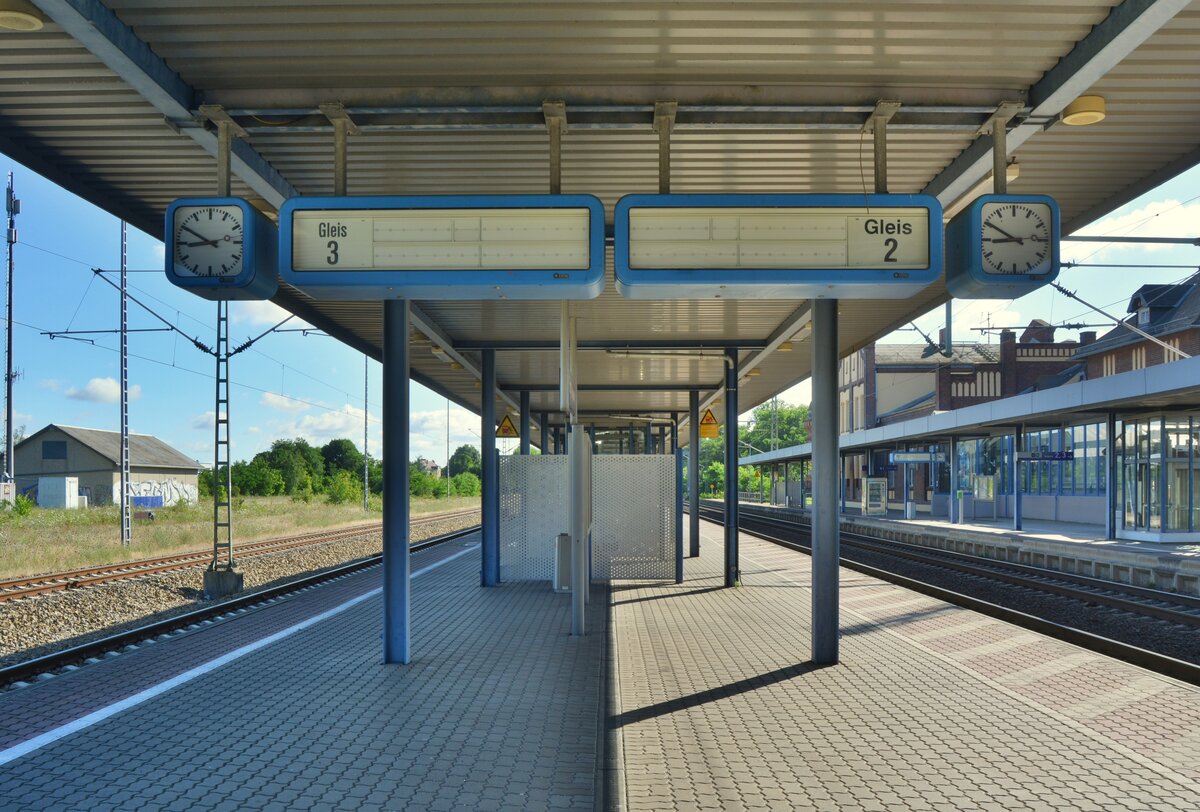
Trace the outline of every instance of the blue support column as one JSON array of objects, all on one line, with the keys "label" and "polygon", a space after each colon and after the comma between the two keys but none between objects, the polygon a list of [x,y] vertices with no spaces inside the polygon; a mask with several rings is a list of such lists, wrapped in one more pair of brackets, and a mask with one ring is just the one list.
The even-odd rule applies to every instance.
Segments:
[{"label": "blue support column", "polygon": [[519,429],[520,437],[519,453],[522,455],[530,455],[530,449],[531,422],[530,405],[530,392],[526,390],[520,392],[520,425]]},{"label": "blue support column", "polygon": [[684,479],[683,475],[684,461],[682,449],[675,449],[674,454],[676,472],[675,529],[675,578],[677,585],[684,581],[684,569],[683,562],[684,554],[683,531],[683,497]]},{"label": "blue support column", "polygon": [[680,451],[679,436],[679,418],[677,413],[672,413],[671,434],[671,452]]},{"label": "blue support column", "polygon": [[689,554],[693,557],[700,556],[699,505],[699,463],[701,443],[699,429],[699,392],[693,390],[689,395],[689,449],[688,466],[689,514]]},{"label": "blue support column", "polygon": [[495,350],[485,349],[482,353],[482,410],[481,421],[482,503],[481,510],[482,562],[481,585],[485,587],[498,586],[500,581],[498,522],[498,510],[499,500],[497,475],[495,402],[496,401]]},{"label": "blue support column", "polygon": [[632,454],[636,453],[635,436],[634,426],[631,423],[628,429],[628,453]]},{"label": "blue support column", "polygon": [[618,432],[618,454],[624,455],[625,451],[625,438],[622,433]]},{"label": "blue support column", "polygon": [[949,509],[948,513],[950,524],[956,524],[960,522],[959,507],[957,495],[960,476],[958,464],[958,443],[954,437],[950,437],[949,442],[950,469],[949,480]]},{"label": "blue support column", "polygon": [[839,573],[840,527],[836,508],[839,452],[837,372],[838,368],[838,317],[836,300],[823,299],[810,302],[812,317],[812,476],[813,503],[811,531],[812,601],[812,662],[816,665],[836,664],[839,660]]},{"label": "blue support column", "polygon": [[538,416],[538,420],[540,439],[540,449],[542,454],[548,454],[552,453],[550,445],[550,438],[548,424],[548,417],[546,412],[540,412]]},{"label": "blue support column", "polygon": [[725,587],[736,586],[740,579],[738,564],[738,520],[739,516],[738,493],[738,375],[737,366],[739,359],[737,349],[726,349],[725,431],[726,435],[725,464]]},{"label": "blue support column", "polygon": [[653,424],[647,423],[644,430],[644,440],[643,453],[647,454],[651,454],[655,453],[655,448],[653,436]]},{"label": "blue support column", "polygon": [[1014,429],[1013,462],[1014,502],[1013,519],[1013,530],[1022,531],[1022,506],[1023,484],[1021,480],[1021,469],[1020,456],[1025,447],[1024,426],[1018,426]]},{"label": "blue support column", "polygon": [[657,453],[664,454],[669,454],[666,441],[667,429],[666,424],[659,427],[657,445]]},{"label": "blue support column", "polygon": [[384,662],[406,664],[411,660],[410,635],[409,473],[407,464],[409,457],[409,306],[406,300],[384,301],[383,413],[383,458],[391,462],[392,474],[383,480],[383,546]]},{"label": "blue support column", "polygon": [[[1106,516],[1105,521],[1105,538],[1109,540],[1117,539],[1116,526],[1117,494],[1116,487],[1116,423],[1115,414],[1110,412],[1106,418],[1105,463],[1106,470],[1105,493]],[[1189,486],[1189,494],[1193,490]]]}]

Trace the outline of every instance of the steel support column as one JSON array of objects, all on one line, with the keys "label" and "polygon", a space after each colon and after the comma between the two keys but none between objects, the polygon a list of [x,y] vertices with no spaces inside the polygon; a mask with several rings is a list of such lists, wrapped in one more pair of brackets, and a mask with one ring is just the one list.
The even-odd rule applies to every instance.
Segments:
[{"label": "steel support column", "polygon": [[647,454],[651,454],[655,453],[655,444],[653,436],[653,424],[647,423],[644,430],[644,440],[643,453]]},{"label": "steel support column", "polygon": [[482,560],[481,585],[485,587],[499,586],[500,577],[498,523],[498,488],[496,448],[496,423],[495,414],[496,392],[495,350],[483,350],[482,355],[482,402],[481,417],[482,497],[481,514]]},{"label": "steel support column", "polygon": [[628,453],[632,454],[636,453],[635,436],[634,426],[631,423],[628,429]]},{"label": "steel support column", "polygon": [[1012,461],[1013,467],[1013,490],[1014,494],[1013,501],[1014,506],[1013,513],[1013,530],[1022,531],[1022,491],[1020,455],[1024,450],[1025,443],[1024,432],[1024,426],[1016,426],[1014,430],[1013,457]]},{"label": "steel support column", "polygon": [[531,422],[530,405],[530,395],[529,391],[520,391],[520,424],[519,431],[520,435],[519,446],[519,453],[522,455],[530,455],[530,449]]},{"label": "steel support column", "polygon": [[684,554],[683,531],[683,491],[684,485],[683,478],[684,461],[682,449],[676,448],[673,454],[675,465],[675,481],[676,485],[675,494],[675,580],[678,585],[684,581],[684,566],[683,562]]},{"label": "steel support column", "polygon": [[588,469],[590,462],[587,435],[579,423],[571,424],[567,451],[569,471],[569,519],[571,530],[571,566],[572,572],[571,635],[581,636],[586,633],[585,612],[589,587],[588,522],[590,495]]},{"label": "steel support column", "polygon": [[408,302],[404,300],[389,300],[384,302],[383,398],[383,457],[389,464],[389,473],[383,483],[383,550],[384,663],[404,663],[410,662],[410,561],[409,538],[409,436],[410,410],[409,387],[409,317]]},{"label": "steel support column", "polygon": [[539,431],[540,437],[540,449],[542,454],[548,454],[552,453],[550,442],[548,423],[548,416],[546,412],[540,412],[538,416]]},{"label": "steel support column", "polygon": [[1106,516],[1105,521],[1105,538],[1109,540],[1117,539],[1116,526],[1117,493],[1116,488],[1116,423],[1115,414],[1110,412],[1106,418],[1105,463],[1106,472],[1105,491]]},{"label": "steel support column", "polygon": [[699,425],[700,418],[699,409],[699,392],[692,391],[689,395],[689,450],[688,467],[689,533],[689,554],[693,557],[700,556],[699,477],[700,440]]},{"label": "steel support column", "polygon": [[962,518],[959,514],[958,486],[960,477],[958,462],[958,444],[955,438],[951,437],[949,441],[950,470],[949,495],[949,519],[951,524],[958,524]]},{"label": "steel support column", "polygon": [[812,662],[817,665],[836,664],[839,659],[839,569],[839,518],[837,508],[838,482],[838,404],[837,381],[838,355],[838,320],[836,300],[823,299],[812,301],[812,408],[813,424],[812,453],[813,507],[811,529],[812,557]]},{"label": "steel support column", "polygon": [[740,579],[738,564],[738,520],[739,516],[738,489],[738,349],[727,349],[725,400],[726,411],[725,429],[726,437],[725,460],[725,587],[736,586]]}]

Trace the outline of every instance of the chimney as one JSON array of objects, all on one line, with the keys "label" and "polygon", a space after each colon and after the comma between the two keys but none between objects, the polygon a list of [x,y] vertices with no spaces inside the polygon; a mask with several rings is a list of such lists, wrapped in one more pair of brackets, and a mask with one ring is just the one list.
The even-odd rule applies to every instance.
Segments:
[{"label": "chimney", "polygon": [[1085,331],[1079,333],[1079,340],[1080,346],[1085,346],[1096,341],[1097,337],[1097,331]]},{"label": "chimney", "polygon": [[1007,330],[1001,330],[1000,339],[1001,344],[1014,343],[1016,340],[1016,335],[1014,331],[1005,329]]}]

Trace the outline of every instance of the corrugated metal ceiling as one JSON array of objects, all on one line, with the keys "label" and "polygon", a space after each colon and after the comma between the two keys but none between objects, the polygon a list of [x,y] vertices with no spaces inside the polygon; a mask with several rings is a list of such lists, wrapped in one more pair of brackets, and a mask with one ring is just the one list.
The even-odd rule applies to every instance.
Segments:
[{"label": "corrugated metal ceiling", "polygon": [[[898,118],[889,135],[890,191],[919,192],[975,140],[974,123],[1002,99],[1026,99],[1030,88],[1111,12],[1114,2],[809,3],[779,2],[408,3],[260,0],[254,4],[113,0],[106,5],[206,102],[257,112],[238,119],[252,130],[250,145],[302,194],[326,194],[332,189],[332,138],[326,126],[300,128],[318,103],[336,101],[362,110],[362,121],[380,125],[350,139],[349,186],[352,194],[542,192],[548,188],[547,135],[538,125],[542,100],[566,99],[572,128],[563,140],[563,191],[596,194],[610,207],[621,194],[657,190],[657,145],[649,113],[654,100],[675,99],[683,106],[672,142],[672,191],[859,192],[872,180],[871,138],[846,125],[879,98],[898,98],[909,108],[942,104],[965,112],[920,129],[933,118]],[[52,22],[41,33],[0,35],[0,148],[71,189],[154,234],[171,198],[212,192],[215,173],[211,157],[173,122]],[[1101,214],[1157,178],[1196,163],[1200,117],[1200,4],[1193,3],[1097,82],[1092,90],[1109,98],[1109,119],[1090,128],[1051,127],[1016,150],[1023,171],[1011,190],[1051,193],[1076,224]],[[599,299],[579,306],[581,338],[647,339],[665,336],[764,341],[803,301],[645,302],[621,299],[613,289]],[[558,338],[557,304],[424,302],[421,308],[455,341]],[[587,352],[582,382],[718,384],[721,362],[631,359]],[[841,349],[848,352],[946,299],[940,283],[908,302],[841,303]],[[278,301],[303,309],[362,348],[379,347],[382,330],[379,303],[317,303],[285,290]],[[807,343],[799,340],[794,352],[761,359],[761,374],[742,383],[742,404],[748,408],[808,375]],[[471,372],[455,370],[417,346],[413,368],[465,404],[479,403]],[[585,392],[583,408],[681,410],[686,393]],[[499,354],[501,384],[553,382],[558,358],[539,352]],[[488,122],[472,113],[451,128],[446,105],[473,111],[504,104],[515,113]],[[792,126],[782,105],[853,106],[854,112],[797,115]],[[555,393],[535,392],[535,407],[553,407]],[[267,205],[239,182],[233,192]]]}]

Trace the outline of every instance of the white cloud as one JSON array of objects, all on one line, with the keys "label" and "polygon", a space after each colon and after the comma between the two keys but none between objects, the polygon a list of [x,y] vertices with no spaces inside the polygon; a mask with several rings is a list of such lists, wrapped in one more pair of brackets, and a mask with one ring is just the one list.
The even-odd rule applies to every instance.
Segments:
[{"label": "white cloud", "polygon": [[58,392],[62,389],[64,382],[59,379],[40,379],[37,384],[38,388],[50,391]]},{"label": "white cloud", "polygon": [[253,434],[257,434],[261,433],[262,429],[257,426],[250,426],[245,430],[249,433]]},{"label": "white cloud", "polygon": [[[232,322],[236,324],[245,325],[253,327],[269,327],[279,323],[289,316],[289,312],[269,301],[241,301],[234,303],[230,309]],[[286,328],[301,328],[312,327],[308,323],[296,317],[287,323]]]},{"label": "white cloud", "polygon": [[211,410],[199,414],[192,417],[191,424],[192,428],[200,430],[213,428],[215,423],[215,412]]},{"label": "white cloud", "polygon": [[296,413],[305,411],[311,408],[309,404],[300,401],[286,396],[268,392],[264,392],[260,399],[260,404],[269,408],[290,413]]},{"label": "white cloud", "polygon": [[[106,377],[104,378],[92,378],[82,389],[74,387],[68,388],[65,393],[67,397],[74,399],[100,403],[117,403],[120,399],[120,383],[113,378]],[[138,400],[141,395],[141,385],[134,384],[129,386],[129,400]]]},{"label": "white cloud", "polygon": [[[419,456],[444,464],[446,459],[447,413],[445,409],[410,413],[410,456],[414,459]],[[453,407],[449,410],[450,448],[451,454],[459,446],[465,444],[479,446],[480,419],[478,415],[460,407]],[[498,411],[498,418],[502,416]]]}]

